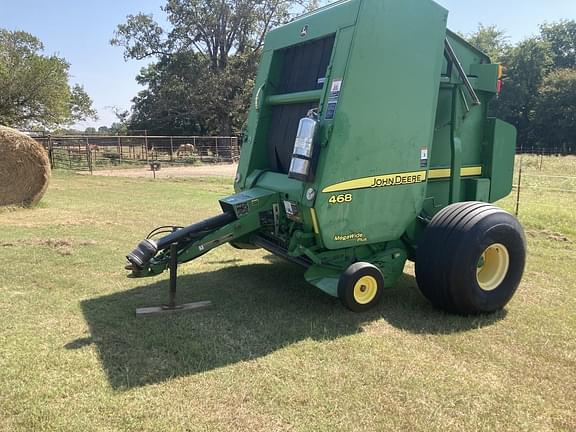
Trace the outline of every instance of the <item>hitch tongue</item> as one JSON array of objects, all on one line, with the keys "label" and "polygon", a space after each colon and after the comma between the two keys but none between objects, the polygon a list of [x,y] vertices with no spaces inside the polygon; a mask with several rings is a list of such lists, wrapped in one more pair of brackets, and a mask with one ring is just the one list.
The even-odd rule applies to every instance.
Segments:
[{"label": "hitch tongue", "polygon": [[157,240],[147,239],[141,241],[135,249],[126,256],[130,266],[125,269],[132,271],[134,276],[138,277],[147,274],[152,259],[160,252],[168,249],[175,245],[183,244],[184,246],[209,235],[212,233],[236,220],[236,215],[232,212],[227,212],[187,227],[174,230],[172,233]]}]

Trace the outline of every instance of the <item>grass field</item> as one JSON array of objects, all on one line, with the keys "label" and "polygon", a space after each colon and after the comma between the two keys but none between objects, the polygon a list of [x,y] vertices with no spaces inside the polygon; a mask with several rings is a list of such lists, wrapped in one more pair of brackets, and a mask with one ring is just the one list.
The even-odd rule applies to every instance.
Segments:
[{"label": "grass field", "polygon": [[[139,319],[133,315],[136,307],[157,305],[166,299],[167,276],[149,280],[126,279],[123,256],[153,227],[167,223],[186,224],[218,213],[217,198],[232,192],[227,179],[154,180],[79,176],[57,172],[45,200],[35,210],[3,209],[0,216],[0,431],[212,431],[392,431],[576,431],[576,194],[561,190],[576,190],[576,179],[541,176],[576,176],[576,158],[546,158],[541,171],[537,157],[524,158],[525,180],[519,214],[528,234],[529,258],[524,281],[509,307],[498,315],[470,318],[450,316],[434,310],[418,292],[410,265],[399,287],[387,291],[379,308],[361,316],[346,311],[338,302],[303,283],[303,270],[260,251],[238,251],[226,246],[181,268],[180,301],[213,300],[215,308],[195,314]],[[515,202],[511,196],[501,204],[511,210]]]}]

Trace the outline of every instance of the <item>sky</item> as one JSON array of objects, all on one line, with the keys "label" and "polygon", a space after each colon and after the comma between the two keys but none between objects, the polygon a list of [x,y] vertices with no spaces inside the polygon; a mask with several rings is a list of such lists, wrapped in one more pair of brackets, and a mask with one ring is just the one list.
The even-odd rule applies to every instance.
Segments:
[{"label": "sky", "polygon": [[[0,28],[26,31],[38,37],[44,44],[46,54],[58,53],[70,63],[71,82],[82,84],[92,99],[99,116],[99,120],[80,123],[76,127],[80,129],[90,126],[110,125],[116,119],[111,107],[117,107],[122,110],[131,108],[131,99],[143,88],[136,83],[135,78],[141,68],[146,65],[147,61],[124,61],[122,48],[110,46],[109,42],[117,25],[125,21],[126,16],[140,12],[151,13],[161,22],[166,22],[161,7],[166,0],[104,0],[92,1],[70,0],[0,0]],[[480,23],[487,25],[496,25],[507,32],[513,43],[537,33],[540,23],[566,19],[576,19],[576,0],[436,0],[450,11],[449,26],[451,30],[466,33],[474,31]]]}]

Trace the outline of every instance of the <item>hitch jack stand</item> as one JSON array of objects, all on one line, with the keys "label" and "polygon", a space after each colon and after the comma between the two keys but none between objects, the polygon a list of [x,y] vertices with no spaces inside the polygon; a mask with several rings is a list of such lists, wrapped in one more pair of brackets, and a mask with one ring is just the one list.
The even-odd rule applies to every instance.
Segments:
[{"label": "hitch jack stand", "polygon": [[177,257],[177,245],[173,243],[170,247],[170,261],[169,268],[170,272],[169,289],[169,298],[167,304],[157,307],[140,308],[136,310],[136,317],[142,317],[169,314],[180,312],[199,311],[211,307],[212,303],[209,301],[204,301],[179,305],[176,304],[177,276],[177,268],[178,264]]}]

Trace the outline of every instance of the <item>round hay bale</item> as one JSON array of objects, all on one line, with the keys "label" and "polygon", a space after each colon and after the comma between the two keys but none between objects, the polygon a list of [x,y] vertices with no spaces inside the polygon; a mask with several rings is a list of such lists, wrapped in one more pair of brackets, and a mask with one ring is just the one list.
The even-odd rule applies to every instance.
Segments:
[{"label": "round hay bale", "polygon": [[30,137],[14,129],[0,126],[0,206],[17,205],[31,206],[39,202],[47,189],[51,173],[48,156],[43,146]]}]

